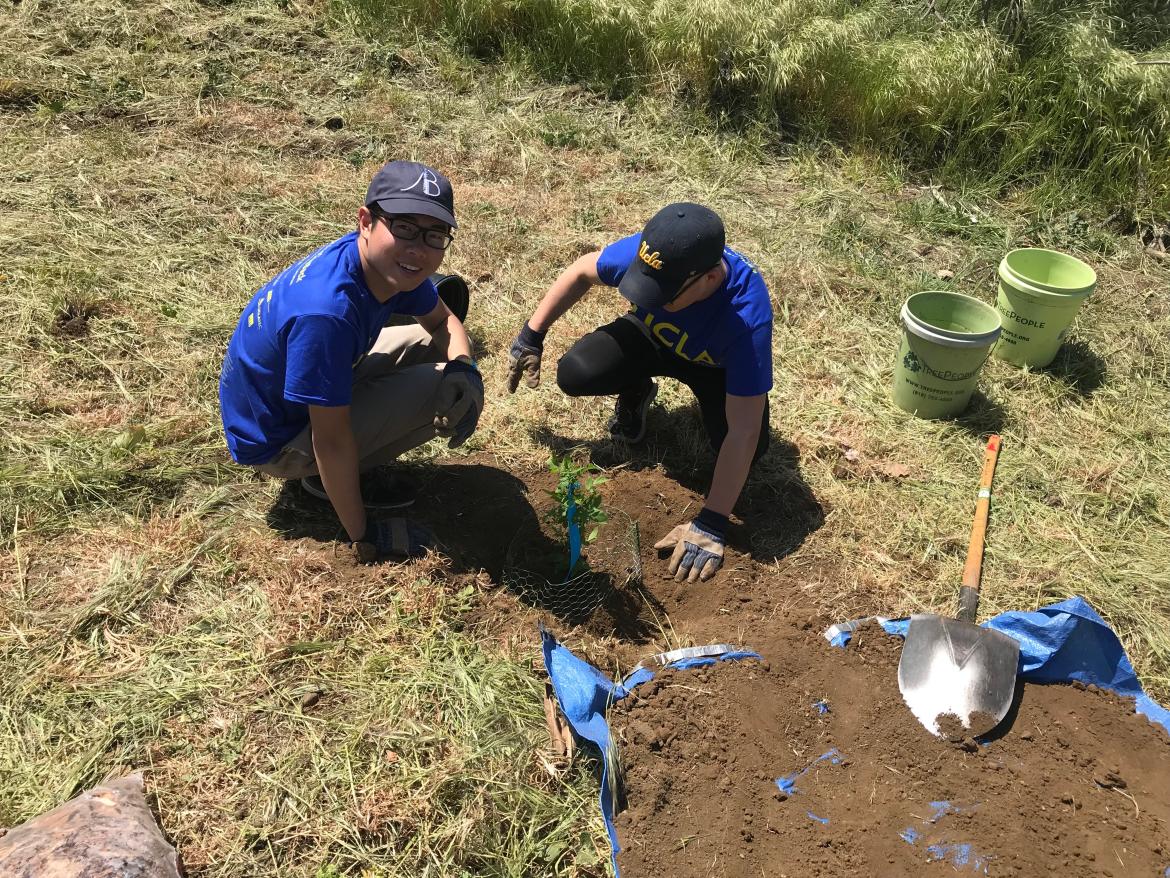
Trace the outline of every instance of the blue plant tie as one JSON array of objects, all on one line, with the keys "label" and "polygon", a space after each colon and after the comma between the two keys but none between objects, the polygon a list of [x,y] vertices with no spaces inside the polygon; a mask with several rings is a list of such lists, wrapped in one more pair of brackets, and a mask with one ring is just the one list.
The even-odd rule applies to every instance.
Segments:
[{"label": "blue plant tie", "polygon": [[569,550],[569,562],[565,582],[569,581],[573,576],[573,572],[580,557],[581,549],[581,536],[580,529],[576,521],[576,511],[575,492],[579,483],[573,482],[567,488],[567,502],[566,521]]}]

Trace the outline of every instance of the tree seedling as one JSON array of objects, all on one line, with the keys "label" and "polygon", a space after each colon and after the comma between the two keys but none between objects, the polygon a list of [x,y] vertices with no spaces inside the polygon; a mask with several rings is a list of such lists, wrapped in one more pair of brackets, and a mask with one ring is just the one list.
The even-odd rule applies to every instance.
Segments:
[{"label": "tree seedling", "polygon": [[577,485],[573,490],[575,509],[574,521],[583,535],[583,543],[592,543],[598,535],[600,525],[608,520],[608,515],[602,507],[602,499],[597,488],[609,480],[605,477],[589,475],[601,471],[594,464],[576,464],[569,456],[559,459],[554,456],[548,462],[550,472],[557,476],[556,488],[547,492],[557,504],[547,513],[550,520],[568,526],[569,490],[571,485]]}]

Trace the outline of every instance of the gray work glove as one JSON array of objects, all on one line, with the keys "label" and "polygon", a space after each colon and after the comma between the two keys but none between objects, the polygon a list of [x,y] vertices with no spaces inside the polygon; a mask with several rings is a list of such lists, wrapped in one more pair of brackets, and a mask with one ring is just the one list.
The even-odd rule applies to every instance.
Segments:
[{"label": "gray work glove", "polygon": [[508,389],[510,394],[516,392],[522,372],[525,377],[525,384],[530,388],[536,388],[539,384],[545,332],[532,330],[526,322],[511,346],[509,354]]},{"label": "gray work glove", "polygon": [[434,543],[433,537],[425,528],[403,517],[384,519],[368,519],[366,533],[360,539],[352,543],[356,559],[361,563],[367,564],[390,560],[399,561],[422,556]]},{"label": "gray work glove", "polygon": [[434,424],[437,435],[449,438],[448,447],[455,448],[463,444],[475,430],[484,405],[484,386],[482,377],[473,361],[466,358],[449,361],[445,366],[438,394]]},{"label": "gray work glove", "polygon": [[665,537],[654,545],[656,550],[673,549],[668,569],[677,581],[710,580],[722,566],[725,543],[725,532],[729,523],[727,517],[704,508],[690,523],[677,526]]}]

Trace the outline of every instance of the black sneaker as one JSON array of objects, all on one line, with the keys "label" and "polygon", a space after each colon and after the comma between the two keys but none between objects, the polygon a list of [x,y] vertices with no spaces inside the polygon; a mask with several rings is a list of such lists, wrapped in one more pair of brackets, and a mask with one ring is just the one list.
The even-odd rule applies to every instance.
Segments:
[{"label": "black sneaker", "polygon": [[[406,480],[394,474],[386,468],[377,468],[360,476],[360,488],[364,505],[367,509],[387,511],[408,508],[414,504],[417,492],[414,486]],[[301,479],[301,485],[305,492],[317,498],[328,500],[320,475],[312,475]]]},{"label": "black sneaker", "polygon": [[645,437],[647,425],[647,413],[657,394],[657,384],[651,379],[647,378],[645,383],[618,396],[613,417],[609,421],[608,428],[612,438],[630,444],[640,443]]}]

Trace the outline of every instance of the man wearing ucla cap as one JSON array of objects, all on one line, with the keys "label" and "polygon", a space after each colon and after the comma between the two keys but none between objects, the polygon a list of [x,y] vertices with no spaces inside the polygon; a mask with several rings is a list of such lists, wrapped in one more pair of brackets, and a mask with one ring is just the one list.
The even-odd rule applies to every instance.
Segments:
[{"label": "man wearing ucla cap", "polygon": [[[307,492],[331,502],[360,560],[371,561],[420,555],[430,540],[424,528],[404,518],[375,518],[369,511],[404,509],[414,501],[410,488],[385,467],[404,452],[442,434],[455,448],[475,431],[484,401],[483,385],[460,314],[451,313],[430,279],[441,263],[456,226],[451,183],[436,170],[415,162],[392,161],[376,172],[357,215],[357,229],[322,247],[290,266],[252,296],[234,331],[223,364],[219,392],[225,437],[233,459],[274,477],[299,480]],[[415,318],[411,325],[386,325],[395,313]]]},{"label": "man wearing ucla cap", "polygon": [[556,279],[513,343],[510,355],[509,390],[514,392],[522,376],[530,388],[539,384],[544,337],[551,325],[598,283],[614,287],[634,306],[630,312],[579,339],[557,363],[557,383],[570,396],[617,395],[617,404],[608,428],[615,439],[637,444],[645,437],[647,413],[658,391],[654,377],[670,377],[685,383],[696,395],[707,438],[716,455],[715,471],[705,505],[692,521],[678,525],[655,546],[672,550],[669,570],[679,579],[710,579],[721,566],[729,516],[753,464],[768,446],[768,393],[772,386],[772,313],[767,287],[753,264],[726,245],[724,225],[717,214],[703,205],[686,202],[668,205],[652,217],[641,234],[628,236],[599,251],[581,256]]}]

